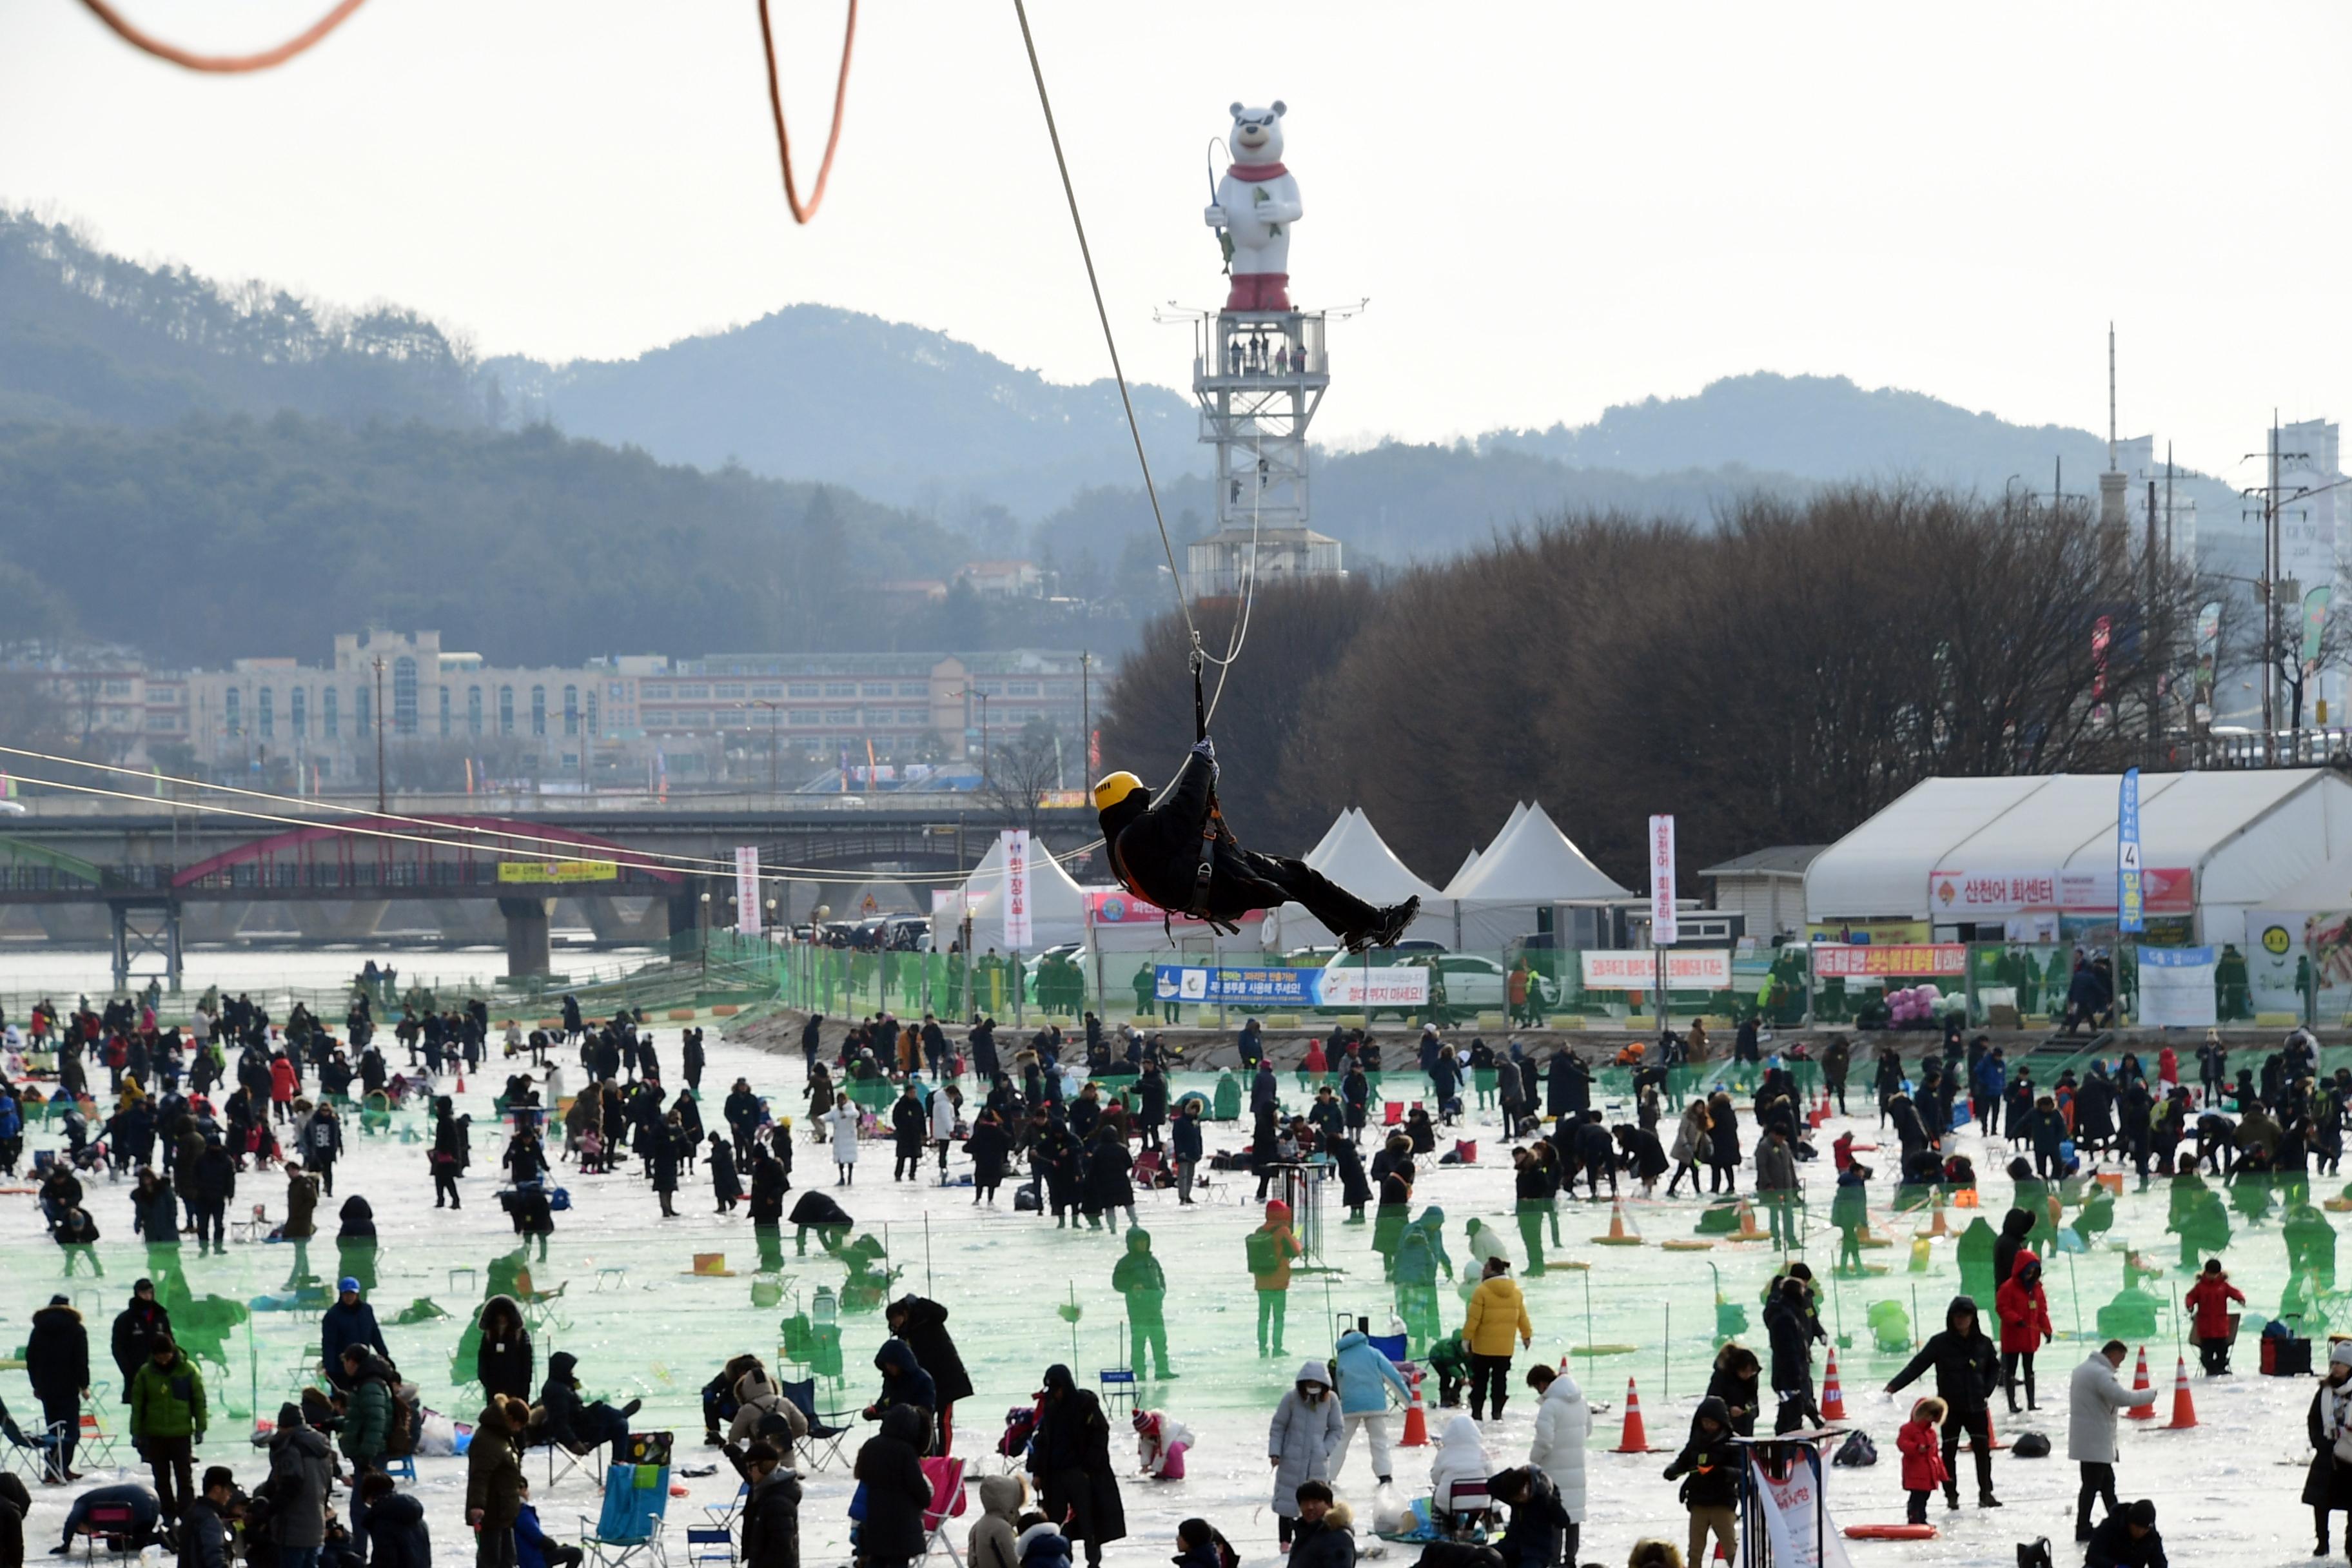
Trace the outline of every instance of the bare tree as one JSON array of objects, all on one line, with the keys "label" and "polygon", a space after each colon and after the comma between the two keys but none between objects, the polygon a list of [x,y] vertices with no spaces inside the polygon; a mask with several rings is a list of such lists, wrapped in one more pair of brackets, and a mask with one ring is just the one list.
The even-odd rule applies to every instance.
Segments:
[{"label": "bare tree", "polygon": [[2332,595],[2323,605],[2307,609],[2305,604],[2280,604],[2273,616],[2264,617],[2259,599],[2245,612],[2231,616],[2225,630],[2224,662],[2253,672],[2258,680],[2266,668],[2274,679],[2281,700],[2274,721],[2280,729],[2297,730],[2303,728],[2306,691],[2321,673],[2352,667],[2352,613],[2334,602]]},{"label": "bare tree", "polygon": [[1063,764],[1058,737],[1048,721],[1034,718],[1026,721],[1019,734],[1009,742],[999,742],[989,749],[980,794],[990,813],[1009,826],[1026,829],[1034,835],[1041,831],[1046,794],[1057,788]]}]

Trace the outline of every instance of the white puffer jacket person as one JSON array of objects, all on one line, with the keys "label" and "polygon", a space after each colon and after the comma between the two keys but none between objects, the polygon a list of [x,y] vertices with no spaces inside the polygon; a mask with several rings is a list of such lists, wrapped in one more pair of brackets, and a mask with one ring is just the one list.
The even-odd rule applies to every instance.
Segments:
[{"label": "white puffer jacket person", "polygon": [[1553,1482],[1568,1517],[1580,1525],[1586,1521],[1586,1454],[1592,1428],[1592,1416],[1588,1402],[1573,1375],[1539,1365],[1529,1370],[1529,1382],[1543,1384],[1538,1406],[1535,1434],[1528,1462],[1544,1472]]},{"label": "white puffer jacket person", "polygon": [[[1475,1483],[1481,1489],[1495,1468],[1482,1447],[1477,1423],[1466,1415],[1454,1417],[1446,1427],[1432,1463],[1430,1476],[1431,1497],[1433,1507],[1442,1512],[1455,1509],[1453,1489],[1458,1483]],[[1475,1501],[1465,1497],[1461,1506],[1475,1510],[1486,1507],[1483,1498]]]}]

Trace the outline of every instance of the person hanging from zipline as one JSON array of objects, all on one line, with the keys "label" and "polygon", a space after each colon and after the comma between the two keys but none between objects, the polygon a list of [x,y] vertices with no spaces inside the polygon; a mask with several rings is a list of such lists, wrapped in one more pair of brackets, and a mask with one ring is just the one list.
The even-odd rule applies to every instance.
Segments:
[{"label": "person hanging from zipline", "polygon": [[1217,769],[1213,742],[1202,733],[1165,794],[1156,801],[1139,776],[1125,770],[1109,773],[1095,786],[1093,796],[1113,873],[1129,892],[1170,910],[1187,913],[1231,933],[1244,912],[1296,902],[1339,937],[1349,952],[1391,945],[1402,936],[1420,908],[1418,897],[1382,909],[1365,902],[1300,860],[1266,855],[1242,847],[1222,818],[1214,795]]}]

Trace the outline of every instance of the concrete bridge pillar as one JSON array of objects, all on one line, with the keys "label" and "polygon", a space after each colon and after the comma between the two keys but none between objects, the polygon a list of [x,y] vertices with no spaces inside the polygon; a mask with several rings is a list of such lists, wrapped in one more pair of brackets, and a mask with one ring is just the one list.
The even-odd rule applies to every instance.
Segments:
[{"label": "concrete bridge pillar", "polygon": [[666,942],[673,928],[672,900],[663,898],[625,897],[611,895],[582,895],[575,900],[593,934],[600,942],[658,945]]},{"label": "concrete bridge pillar", "polygon": [[499,912],[505,917],[509,978],[547,975],[551,973],[551,918],[553,899],[501,897],[497,900]]},{"label": "concrete bridge pillar", "polygon": [[498,910],[485,900],[436,899],[428,901],[427,909],[445,941],[472,944],[494,944],[503,940],[506,929]]}]

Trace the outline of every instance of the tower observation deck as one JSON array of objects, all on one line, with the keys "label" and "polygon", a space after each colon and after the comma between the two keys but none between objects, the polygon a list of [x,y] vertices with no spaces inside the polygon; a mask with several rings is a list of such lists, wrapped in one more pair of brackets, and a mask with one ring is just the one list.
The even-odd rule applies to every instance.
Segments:
[{"label": "tower observation deck", "polygon": [[1250,582],[1343,574],[1340,542],[1308,527],[1307,428],[1329,384],[1325,312],[1294,310],[1224,310],[1192,315],[1195,342],[1192,386],[1201,409],[1201,441],[1215,447],[1216,530],[1188,546],[1186,588],[1196,600],[1239,596]]}]

